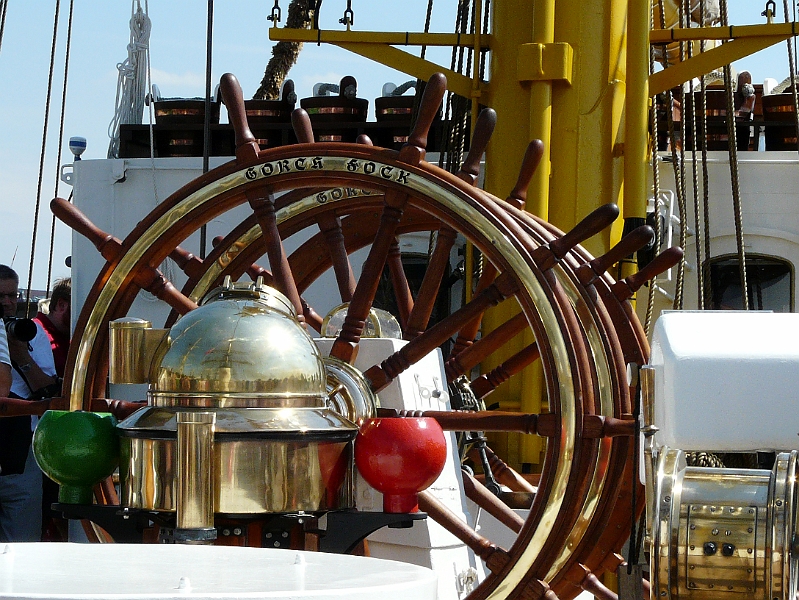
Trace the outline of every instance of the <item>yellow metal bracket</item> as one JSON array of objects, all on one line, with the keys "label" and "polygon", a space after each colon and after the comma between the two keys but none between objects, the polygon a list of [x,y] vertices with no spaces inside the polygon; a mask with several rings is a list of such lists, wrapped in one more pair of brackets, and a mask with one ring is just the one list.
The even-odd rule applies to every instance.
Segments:
[{"label": "yellow metal bracket", "polygon": [[[433,73],[440,72],[447,77],[447,86],[450,91],[467,98],[479,98],[486,89],[485,83],[475,86],[472,79],[432,62],[413,55],[394,46],[451,46],[474,47],[476,36],[469,34],[454,34],[395,32],[363,32],[314,30],[283,28],[271,28],[269,32],[270,40],[277,41],[330,43],[357,54],[420,79],[427,80]],[[479,41],[481,49],[490,49],[490,35],[480,35]]]},{"label": "yellow metal bracket", "polygon": [[534,43],[522,44],[519,48],[517,63],[517,74],[519,82],[536,81],[564,81],[571,84],[573,66],[573,48],[567,43],[560,42],[558,43]]},{"label": "yellow metal bracket", "polygon": [[649,77],[649,94],[654,95],[672,88],[701,75],[797,35],[799,22],[778,24],[714,27],[689,29],[679,28],[664,30],[653,30],[650,34],[650,44],[666,44],[682,41],[709,40],[733,40],[720,46],[716,47],[654,74]]}]

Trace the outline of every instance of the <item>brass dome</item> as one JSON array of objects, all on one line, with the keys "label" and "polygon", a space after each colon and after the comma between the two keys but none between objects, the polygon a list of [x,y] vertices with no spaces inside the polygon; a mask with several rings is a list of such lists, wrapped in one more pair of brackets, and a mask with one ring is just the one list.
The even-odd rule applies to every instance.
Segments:
[{"label": "brass dome", "polygon": [[155,360],[149,394],[151,406],[234,407],[324,407],[326,402],[325,369],[317,347],[299,322],[288,299],[274,289],[259,284],[231,283],[226,280],[225,285],[210,292],[200,307],[182,317],[171,329],[162,349],[163,357]]}]

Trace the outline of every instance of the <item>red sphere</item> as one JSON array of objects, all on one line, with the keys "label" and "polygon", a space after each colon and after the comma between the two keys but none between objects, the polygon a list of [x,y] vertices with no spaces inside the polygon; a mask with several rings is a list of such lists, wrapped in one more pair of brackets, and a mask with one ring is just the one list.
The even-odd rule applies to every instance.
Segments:
[{"label": "red sphere", "polygon": [[364,420],[355,442],[355,460],[357,468],[368,483],[384,495],[384,512],[418,512],[417,493],[429,487],[438,477],[442,471],[446,460],[447,448],[443,430],[436,420],[431,418],[376,418]]}]

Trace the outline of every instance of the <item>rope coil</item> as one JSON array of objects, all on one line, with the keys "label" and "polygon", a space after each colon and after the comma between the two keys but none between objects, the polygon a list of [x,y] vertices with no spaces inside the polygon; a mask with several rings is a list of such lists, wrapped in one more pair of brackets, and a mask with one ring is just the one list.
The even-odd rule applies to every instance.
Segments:
[{"label": "rope coil", "polygon": [[142,124],[147,87],[146,74],[149,51],[149,39],[151,31],[151,23],[147,11],[143,9],[139,0],[133,0],[130,23],[130,40],[127,47],[128,57],[121,63],[117,63],[118,75],[117,90],[115,102],[115,112],[108,129],[108,133],[110,140],[107,158],[117,158],[119,153],[120,135],[120,124]]}]

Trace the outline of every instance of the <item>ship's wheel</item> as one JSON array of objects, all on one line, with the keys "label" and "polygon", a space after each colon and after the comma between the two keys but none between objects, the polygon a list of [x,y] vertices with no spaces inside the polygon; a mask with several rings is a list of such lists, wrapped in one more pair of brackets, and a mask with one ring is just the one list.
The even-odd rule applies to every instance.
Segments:
[{"label": "ship's wheel", "polygon": [[[109,321],[125,316],[139,290],[146,289],[172,306],[175,317],[196,308],[196,302],[226,276],[264,275],[289,298],[309,326],[319,327],[319,317],[302,299],[303,291],[322,273],[332,267],[349,310],[330,355],[352,363],[385,264],[395,258],[394,236],[410,231],[438,231],[437,244],[417,298],[413,299],[400,275],[394,287],[407,345],[395,355],[365,371],[365,378],[377,392],[407,367],[456,334],[461,335],[446,369],[451,379],[463,374],[527,327],[536,343],[473,383],[480,396],[534,359],[542,361],[549,412],[541,415],[517,415],[490,411],[436,415],[445,428],[467,431],[511,430],[547,437],[546,451],[538,488],[527,522],[515,524],[510,510],[494,507],[519,534],[511,548],[501,549],[454,519],[429,496],[422,494],[421,508],[464,540],[488,565],[490,573],[469,598],[539,597],[552,592],[565,599],[599,585],[594,576],[619,565],[618,551],[629,534],[629,522],[641,510],[643,494],[634,502],[632,393],[627,377],[627,364],[647,362],[648,345],[627,298],[650,276],[675,258],[670,253],[634,277],[615,283],[604,270],[648,241],[652,231],[638,230],[603,257],[594,260],[577,244],[610,224],[619,214],[614,205],[602,207],[565,235],[521,210],[538,149],[533,145],[507,203],[472,186],[481,150],[490,134],[479,134],[459,177],[423,162],[426,136],[446,87],[443,76],[434,76],[426,88],[418,122],[405,147],[398,152],[362,144],[314,143],[309,124],[298,115],[297,131],[301,144],[260,151],[247,125],[240,88],[231,75],[222,80],[223,95],[236,133],[237,159],[189,183],[157,207],[122,242],[98,230],[69,203],[56,198],[52,206],[57,216],[92,240],[107,260],[78,318],[64,385],[72,409],[90,408],[106,395]],[[486,266],[473,299],[434,326],[427,327],[433,303],[456,232],[464,236],[485,256]],[[248,202],[253,215],[229,233],[203,262],[178,248],[191,233],[221,214]],[[517,304],[521,316],[473,344],[482,312],[501,302]],[[170,255],[188,274],[189,282],[180,292],[156,269]],[[347,255],[366,246],[370,249],[359,280],[353,279]],[[282,239],[310,227],[309,241],[287,257]],[[271,274],[252,264],[266,252]]]}]

